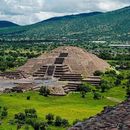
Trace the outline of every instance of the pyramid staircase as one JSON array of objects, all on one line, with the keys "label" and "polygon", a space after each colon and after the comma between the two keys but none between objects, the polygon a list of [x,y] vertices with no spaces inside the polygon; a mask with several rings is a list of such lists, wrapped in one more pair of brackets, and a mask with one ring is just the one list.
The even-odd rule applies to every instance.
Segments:
[{"label": "pyramid staircase", "polygon": [[48,67],[49,66],[43,66],[33,74],[33,77],[42,78],[44,77],[47,71]]},{"label": "pyramid staircase", "polygon": [[55,69],[54,76],[54,77],[58,78],[62,77],[65,73],[69,73],[70,71],[69,67],[67,66],[69,65],[57,65]]},{"label": "pyramid staircase", "polygon": [[85,79],[81,81],[89,83],[95,86],[99,86],[101,82],[101,77],[99,76],[90,76],[86,79]]},{"label": "pyramid staircase", "polygon": [[82,81],[82,75],[80,74],[67,73],[63,75],[62,75],[59,80],[62,81]]},{"label": "pyramid staircase", "polygon": [[71,82],[67,84],[68,85],[63,86],[64,92],[67,93],[72,92],[76,92],[81,85],[81,83],[79,82],[75,83],[77,82]]}]

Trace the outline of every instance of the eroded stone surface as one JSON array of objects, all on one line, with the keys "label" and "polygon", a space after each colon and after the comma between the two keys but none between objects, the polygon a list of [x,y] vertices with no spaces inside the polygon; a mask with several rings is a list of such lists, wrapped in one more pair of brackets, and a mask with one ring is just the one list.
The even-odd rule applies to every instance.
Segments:
[{"label": "eroded stone surface", "polygon": [[127,100],[114,107],[105,107],[103,111],[101,113],[94,117],[92,117],[81,123],[76,124],[75,126],[69,129],[70,130],[130,130],[130,99]]}]

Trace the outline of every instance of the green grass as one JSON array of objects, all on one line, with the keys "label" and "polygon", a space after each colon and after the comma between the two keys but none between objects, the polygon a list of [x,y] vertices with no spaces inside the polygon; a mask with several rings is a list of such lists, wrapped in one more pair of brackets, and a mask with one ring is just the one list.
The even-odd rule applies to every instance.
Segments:
[{"label": "green grass", "polygon": [[[7,124],[8,120],[13,119],[14,115],[15,114],[19,112],[24,112],[24,109],[29,108],[35,108],[37,111],[38,117],[43,120],[45,119],[45,115],[49,113],[60,116],[63,118],[64,118],[68,119],[71,124],[76,119],[82,119],[87,118],[91,116],[95,115],[100,112],[103,108],[105,106],[110,105],[114,105],[118,103],[107,99],[106,97],[112,97],[116,98],[120,100],[124,100],[125,96],[125,91],[123,88],[119,87],[114,87],[116,88],[113,88],[107,92],[103,94],[104,98],[100,100],[93,100],[92,95],[91,93],[87,94],[86,98],[82,99],[79,93],[74,93],[67,95],[69,96],[59,97],[55,96],[45,97],[39,95],[38,92],[30,92],[18,94],[4,94],[0,95],[0,106],[6,106],[8,109],[8,118],[4,120],[4,123],[0,126],[0,130],[15,130],[16,128],[16,126],[11,126]],[[51,130],[62,130],[62,128],[51,128]],[[27,95],[28,96],[32,96],[30,100],[26,100]]]}]

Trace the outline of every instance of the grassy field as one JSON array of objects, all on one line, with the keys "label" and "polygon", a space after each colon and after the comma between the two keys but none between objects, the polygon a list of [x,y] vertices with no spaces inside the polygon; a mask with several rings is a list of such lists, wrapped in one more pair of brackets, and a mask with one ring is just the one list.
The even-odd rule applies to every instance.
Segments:
[{"label": "grassy field", "polygon": [[[24,112],[24,109],[29,108],[35,108],[37,111],[38,116],[41,120],[45,120],[45,115],[47,115],[49,113],[68,119],[71,124],[76,119],[82,119],[87,118],[94,115],[98,113],[102,110],[104,106],[110,105],[114,105],[118,103],[118,101],[120,101],[124,100],[125,96],[125,91],[123,88],[119,87],[114,87],[116,88],[113,88],[107,92],[103,94],[104,98],[100,100],[93,100],[92,94],[90,93],[88,93],[84,99],[82,98],[81,97],[79,93],[73,93],[63,97],[56,97],[52,96],[48,97],[44,97],[39,95],[38,92],[30,92],[18,94],[4,94],[0,95],[0,106],[6,106],[8,109],[8,118],[4,120],[1,126],[0,125],[0,130],[15,130],[16,128],[16,126],[10,125],[8,123],[9,120],[14,118],[14,114],[18,113],[19,112]],[[49,130],[65,130],[62,128],[49,128]],[[27,96],[31,96],[31,99],[29,100],[26,99]],[[106,98],[108,97],[112,97],[110,99]],[[23,130],[25,130],[24,127]],[[32,130],[32,128],[29,129]],[[113,100],[116,99],[118,100]]]}]

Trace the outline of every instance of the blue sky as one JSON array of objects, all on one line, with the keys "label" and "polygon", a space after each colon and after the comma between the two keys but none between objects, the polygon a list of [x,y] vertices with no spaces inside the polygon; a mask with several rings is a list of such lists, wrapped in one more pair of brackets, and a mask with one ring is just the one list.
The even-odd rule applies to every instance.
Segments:
[{"label": "blue sky", "polygon": [[57,16],[61,16],[69,14],[81,13],[85,12],[102,11],[104,12],[107,11],[115,10],[130,5],[130,0],[0,0],[0,20],[6,20],[11,21],[17,23],[21,25],[31,24],[51,17]]}]

